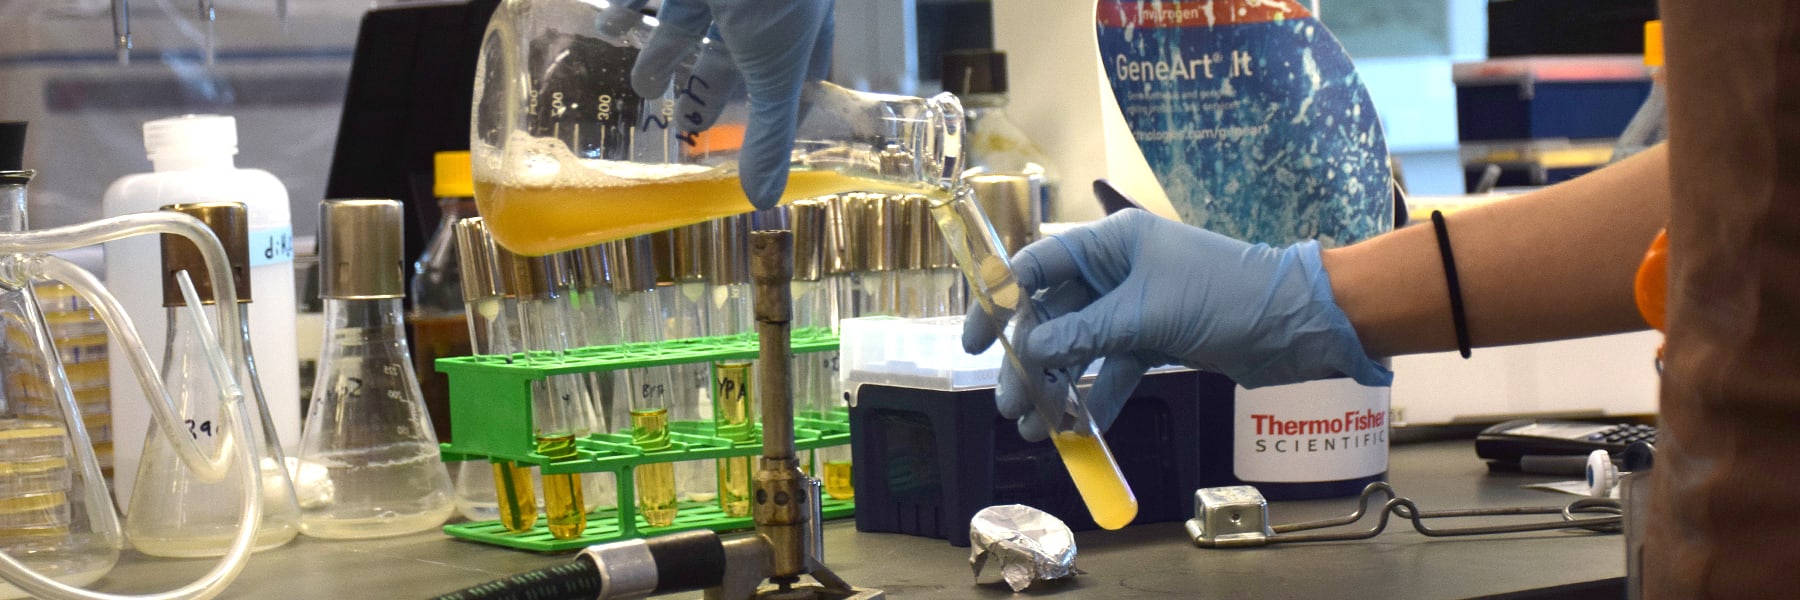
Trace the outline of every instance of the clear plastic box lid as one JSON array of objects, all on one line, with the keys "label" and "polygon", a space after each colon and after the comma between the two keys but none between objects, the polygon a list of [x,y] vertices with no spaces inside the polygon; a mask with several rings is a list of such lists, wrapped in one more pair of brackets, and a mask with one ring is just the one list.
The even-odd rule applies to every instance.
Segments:
[{"label": "clear plastic box lid", "polygon": [[[959,391],[994,387],[1005,359],[1001,345],[995,344],[981,354],[972,356],[962,351],[961,340],[964,316],[931,318],[866,317],[842,320],[840,324],[840,380],[853,406],[859,388],[865,384],[943,391]],[[1084,384],[1097,374],[1104,361],[1094,361],[1083,376]],[[1151,369],[1151,373],[1186,370],[1178,365]]]}]

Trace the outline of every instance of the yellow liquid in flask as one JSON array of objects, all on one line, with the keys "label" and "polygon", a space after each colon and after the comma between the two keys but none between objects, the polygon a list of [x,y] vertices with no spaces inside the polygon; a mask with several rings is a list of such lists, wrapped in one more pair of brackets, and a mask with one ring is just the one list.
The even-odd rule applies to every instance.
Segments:
[{"label": "yellow liquid in flask", "polygon": [[[581,160],[579,169],[566,168],[550,181],[505,181],[516,178],[476,176],[475,191],[479,212],[497,242],[515,253],[538,256],[753,211],[734,170],[690,165],[653,165],[612,161]],[[847,176],[833,171],[792,170],[781,202],[853,191],[900,193],[924,193],[926,189],[892,182]]]}]

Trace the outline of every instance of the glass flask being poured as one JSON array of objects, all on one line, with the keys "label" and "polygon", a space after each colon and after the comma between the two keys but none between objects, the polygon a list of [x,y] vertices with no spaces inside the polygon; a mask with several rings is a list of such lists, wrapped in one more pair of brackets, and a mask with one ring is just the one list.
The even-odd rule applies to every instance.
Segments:
[{"label": "glass flask being poured", "polygon": [[[600,0],[504,0],[489,21],[478,60],[471,133],[477,201],[497,242],[518,253],[540,255],[752,211],[737,178],[737,160],[747,112],[739,102],[725,108],[713,126],[701,132],[683,131],[684,115],[676,115],[677,94],[704,83],[678,73],[679,87],[655,98],[640,97],[630,86],[630,72],[642,42],[657,23],[621,5]],[[929,99],[860,93],[822,82],[806,83],[784,201],[850,191],[941,194],[961,172],[962,108],[955,97],[945,93]]]},{"label": "glass flask being poured", "polygon": [[[210,482],[184,466],[171,442],[157,433],[158,424],[152,423],[146,437],[124,529],[134,548],[148,555],[166,557],[222,556],[229,550],[241,519],[236,501],[247,481],[261,481],[263,509],[254,549],[260,551],[284,545],[299,533],[299,512],[289,474],[281,465],[279,448],[268,428],[253,422],[262,463],[254,480],[236,472],[222,480]],[[192,319],[176,278],[176,273],[205,274],[206,266],[198,248],[184,237],[164,234],[161,246],[164,304],[168,310],[162,372],[166,389],[181,417],[187,433],[211,454],[219,454],[225,433],[220,402],[223,396],[211,375],[200,337],[214,334]],[[162,209],[196,217],[218,236],[230,259],[239,303],[250,302],[247,214],[243,204],[212,202],[167,206]],[[194,277],[197,294],[203,304],[218,309],[209,277]],[[240,377],[247,385],[260,387],[254,378]]]},{"label": "glass flask being poured", "polygon": [[320,538],[374,538],[438,528],[454,511],[452,488],[403,336],[402,207],[396,200],[342,200],[322,202],[320,218],[320,291],[325,303],[325,330],[314,393],[304,427],[296,487],[301,501],[301,533]]}]

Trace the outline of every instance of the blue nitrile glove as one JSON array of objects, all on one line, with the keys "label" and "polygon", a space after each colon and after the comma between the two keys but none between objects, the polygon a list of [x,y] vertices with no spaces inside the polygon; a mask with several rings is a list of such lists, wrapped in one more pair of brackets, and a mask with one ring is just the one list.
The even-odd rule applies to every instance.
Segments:
[{"label": "blue nitrile glove", "polygon": [[684,131],[699,131],[710,127],[742,81],[750,98],[750,113],[739,161],[741,184],[746,195],[758,209],[774,207],[785,188],[803,83],[826,77],[833,38],[832,0],[665,0],[658,15],[660,24],[635,63],[632,75],[633,88],[643,97],[658,97],[665,91],[685,58],[694,52],[710,29],[712,42],[707,44],[687,80],[674,82],[679,97],[674,120]]},{"label": "blue nitrile glove", "polygon": [[[1014,333],[1015,346],[1029,370],[1080,366],[1102,357],[1106,360],[1086,400],[1097,426],[1108,429],[1143,374],[1154,365],[1175,364],[1221,373],[1250,388],[1345,375],[1366,386],[1391,385],[1392,373],[1367,356],[1346,314],[1336,305],[1316,242],[1308,241],[1280,249],[1250,244],[1133,209],[1119,212],[1102,221],[1031,243],[1011,260],[1021,291],[1054,288],[1041,304],[1051,319],[1034,327],[1018,327]],[[997,399],[1001,415],[1018,420],[1021,434],[1030,441],[1046,437],[1045,427],[1031,413],[1034,400],[1016,392],[1020,388],[1012,369],[1003,369]],[[984,350],[994,341],[998,325],[975,305],[964,324],[963,347],[972,354]]]}]

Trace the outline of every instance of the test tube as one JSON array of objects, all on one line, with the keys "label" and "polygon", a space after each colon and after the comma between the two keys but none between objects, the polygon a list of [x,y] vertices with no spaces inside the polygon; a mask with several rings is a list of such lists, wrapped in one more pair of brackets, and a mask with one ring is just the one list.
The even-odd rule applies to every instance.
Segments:
[{"label": "test tube", "polygon": [[[791,289],[794,304],[793,323],[797,330],[836,331],[833,278],[827,266],[827,239],[825,225],[827,202],[822,200],[803,200],[792,203],[789,207],[794,244],[794,277]],[[841,403],[837,388],[837,351],[799,354],[794,358],[797,405],[804,411],[812,411],[815,418],[823,418]]]},{"label": "test tube", "polygon": [[[566,326],[572,348],[618,344],[619,339],[616,312],[617,308],[610,281],[609,267],[603,246],[590,246],[565,253],[562,258],[567,262],[572,282],[566,296],[570,319]],[[608,370],[582,374],[590,407],[586,413],[590,420],[588,430],[595,432],[610,431],[609,420],[614,374]],[[585,506],[589,513],[602,506],[610,506],[615,495],[613,474],[604,471],[588,473],[583,479]]]},{"label": "test tube", "polygon": [[897,258],[897,197],[884,194],[848,194],[846,208],[855,242],[848,247],[856,270],[857,288],[854,292],[858,316],[898,316],[899,276]]},{"label": "test tube", "polygon": [[[716,336],[745,336],[754,333],[748,244],[751,223],[748,215],[721,218],[709,223],[710,234],[706,261],[709,303],[707,310],[709,334]],[[757,442],[755,416],[760,412],[751,377],[754,360],[739,359],[714,362],[711,366],[711,416],[715,426],[715,434],[736,444]],[[727,516],[743,517],[751,514],[751,484],[754,473],[750,456],[719,459],[716,464],[719,507]]]},{"label": "test tube", "polygon": [[[665,315],[663,319],[663,340],[692,339],[716,334],[708,328],[711,282],[708,276],[713,227],[711,223],[699,223],[654,234],[659,295]],[[712,419],[712,376],[710,365],[705,363],[684,363],[669,366],[674,384],[669,395],[670,421],[708,421]],[[705,461],[682,461],[674,464],[677,496],[685,501],[710,502],[716,499],[713,470]]]},{"label": "test tube", "polygon": [[[572,280],[566,259],[561,255],[526,257],[500,250],[503,260],[510,261],[509,275],[518,296],[517,314],[527,361],[560,362],[565,351],[575,347],[570,338],[568,324],[572,321],[566,296]],[[594,418],[586,380],[581,374],[549,376],[533,383],[533,417],[538,453],[553,461],[577,456],[576,440],[589,434]],[[580,473],[541,473],[539,479],[543,487],[546,526],[556,539],[571,539],[580,535],[586,524],[586,507]]]},{"label": "test tube", "polygon": [[900,274],[898,311],[901,317],[928,318],[962,315],[965,309],[962,296],[963,281],[930,211],[930,200],[922,196],[907,196],[900,200],[899,215],[900,225],[899,258]]},{"label": "test tube", "polygon": [[[647,235],[612,242],[607,249],[618,312],[621,338],[628,351],[652,354],[663,339],[662,306],[656,288],[653,241]],[[669,367],[659,366],[624,370],[618,380],[615,398],[624,397],[625,418],[614,421],[619,428],[628,423],[634,445],[649,453],[670,448],[669,421],[669,391],[673,385]],[[641,464],[633,469],[638,512],[649,526],[662,527],[672,524],[678,512],[673,463]]]},{"label": "test tube", "polygon": [[[509,357],[520,349],[521,333],[516,319],[517,299],[509,278],[504,276],[497,255],[498,251],[481,216],[460,220],[456,226],[457,244],[472,351],[478,355],[496,355]],[[510,532],[530,531],[535,524],[538,514],[532,467],[501,459],[492,459],[488,471],[478,461],[465,461],[460,465],[457,483],[457,504],[460,513],[471,519],[495,518]]]},{"label": "test tube", "polygon": [[[1097,525],[1107,529],[1119,529],[1136,517],[1137,501],[1075,387],[1083,369],[1052,369],[1039,374],[1027,373],[1005,334],[998,338],[1026,396],[1038,399],[1036,412],[1048,427],[1053,442]],[[1025,295],[1015,280],[1005,250],[968,188],[957,189],[952,199],[932,206],[933,214],[969,286],[968,291],[996,322],[1008,322],[1017,314],[1021,331],[1044,317],[1035,299]]]}]

